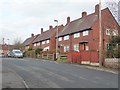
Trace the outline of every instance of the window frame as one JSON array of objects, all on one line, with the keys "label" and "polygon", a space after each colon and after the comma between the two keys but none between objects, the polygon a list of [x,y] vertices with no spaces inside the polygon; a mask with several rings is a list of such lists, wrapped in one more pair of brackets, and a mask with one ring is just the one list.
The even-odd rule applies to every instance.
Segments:
[{"label": "window frame", "polygon": [[68,52],[69,50],[69,46],[64,46],[64,52]]},{"label": "window frame", "polygon": [[64,36],[64,40],[69,40],[69,35],[65,35],[67,36]]},{"label": "window frame", "polygon": [[76,33],[74,33],[74,38],[79,38],[80,36],[80,32]]},{"label": "window frame", "polygon": [[89,31],[87,30],[85,31],[83,31],[83,36],[85,36],[89,35]]},{"label": "window frame", "polygon": [[73,48],[75,49],[73,50],[79,52],[80,51],[79,48],[79,44],[74,44]]},{"label": "window frame", "polygon": [[62,41],[62,37],[60,37],[59,36],[58,41]]}]

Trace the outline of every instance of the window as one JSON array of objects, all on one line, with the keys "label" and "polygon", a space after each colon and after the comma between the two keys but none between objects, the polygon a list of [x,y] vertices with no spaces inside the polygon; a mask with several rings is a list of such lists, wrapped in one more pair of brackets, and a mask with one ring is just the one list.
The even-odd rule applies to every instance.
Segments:
[{"label": "window", "polygon": [[111,44],[107,43],[107,50],[111,50],[112,46]]},{"label": "window", "polygon": [[79,44],[75,44],[74,47],[74,51],[78,51],[79,53]]},{"label": "window", "polygon": [[50,46],[46,47],[42,50],[44,51],[48,51],[49,49],[49,47]]},{"label": "window", "polygon": [[118,30],[113,30],[113,35],[116,36],[118,35]]},{"label": "window", "polygon": [[42,44],[45,44],[45,41],[42,41]]},{"label": "window", "polygon": [[37,46],[41,45],[40,44],[40,42],[36,43]]},{"label": "window", "polygon": [[76,38],[80,37],[80,33],[75,33],[74,36],[74,38]]},{"label": "window", "polygon": [[106,35],[111,35],[115,36],[118,35],[118,31],[114,29],[113,30],[111,29],[106,29]]},{"label": "window", "polygon": [[27,49],[29,49],[29,46],[24,47]]},{"label": "window", "polygon": [[47,40],[46,43],[49,43],[49,40]]},{"label": "window", "polygon": [[83,31],[83,36],[85,36],[89,34],[89,31]]},{"label": "window", "polygon": [[64,46],[64,52],[65,52],[69,51],[69,46]]},{"label": "window", "polygon": [[34,46],[36,46],[36,43],[34,43]]},{"label": "window", "polygon": [[110,35],[110,29],[106,29],[106,35]]},{"label": "window", "polygon": [[65,36],[64,35],[64,40],[68,40],[69,39],[69,35]]},{"label": "window", "polygon": [[62,37],[60,37],[59,36],[58,41],[62,41]]}]

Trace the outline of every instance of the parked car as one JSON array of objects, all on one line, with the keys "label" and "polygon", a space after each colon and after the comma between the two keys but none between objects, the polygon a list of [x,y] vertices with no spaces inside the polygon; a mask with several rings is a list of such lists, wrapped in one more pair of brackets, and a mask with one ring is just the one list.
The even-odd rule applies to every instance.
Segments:
[{"label": "parked car", "polygon": [[15,49],[11,51],[10,56],[16,58],[23,58],[23,54],[21,50]]},{"label": "parked car", "polygon": [[10,52],[9,52],[4,56],[8,57],[12,57],[13,55],[11,50]]}]

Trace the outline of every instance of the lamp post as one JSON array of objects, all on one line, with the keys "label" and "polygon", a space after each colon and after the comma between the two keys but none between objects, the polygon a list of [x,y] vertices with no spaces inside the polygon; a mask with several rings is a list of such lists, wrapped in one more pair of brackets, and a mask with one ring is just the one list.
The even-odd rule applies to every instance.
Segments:
[{"label": "lamp post", "polygon": [[58,57],[58,20],[55,20],[53,21],[57,23],[57,27],[56,36],[56,60]]},{"label": "lamp post", "polygon": [[7,39],[8,41],[8,52],[9,50],[9,39]]}]

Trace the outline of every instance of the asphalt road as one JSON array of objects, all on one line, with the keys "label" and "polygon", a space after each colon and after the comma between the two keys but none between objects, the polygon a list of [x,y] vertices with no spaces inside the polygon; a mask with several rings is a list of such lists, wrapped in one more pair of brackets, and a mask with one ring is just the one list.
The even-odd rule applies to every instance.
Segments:
[{"label": "asphalt road", "polygon": [[[42,60],[26,59],[14,59],[8,58],[10,59],[3,59],[2,62],[2,68],[7,68],[11,69],[15,72],[21,77],[22,77],[30,89],[31,88],[118,88],[118,75],[116,74],[111,73],[107,72],[97,71],[98,70],[88,69],[83,67],[79,67],[73,64],[63,63],[49,62],[51,61]],[[3,80],[4,82],[4,79]]]}]

